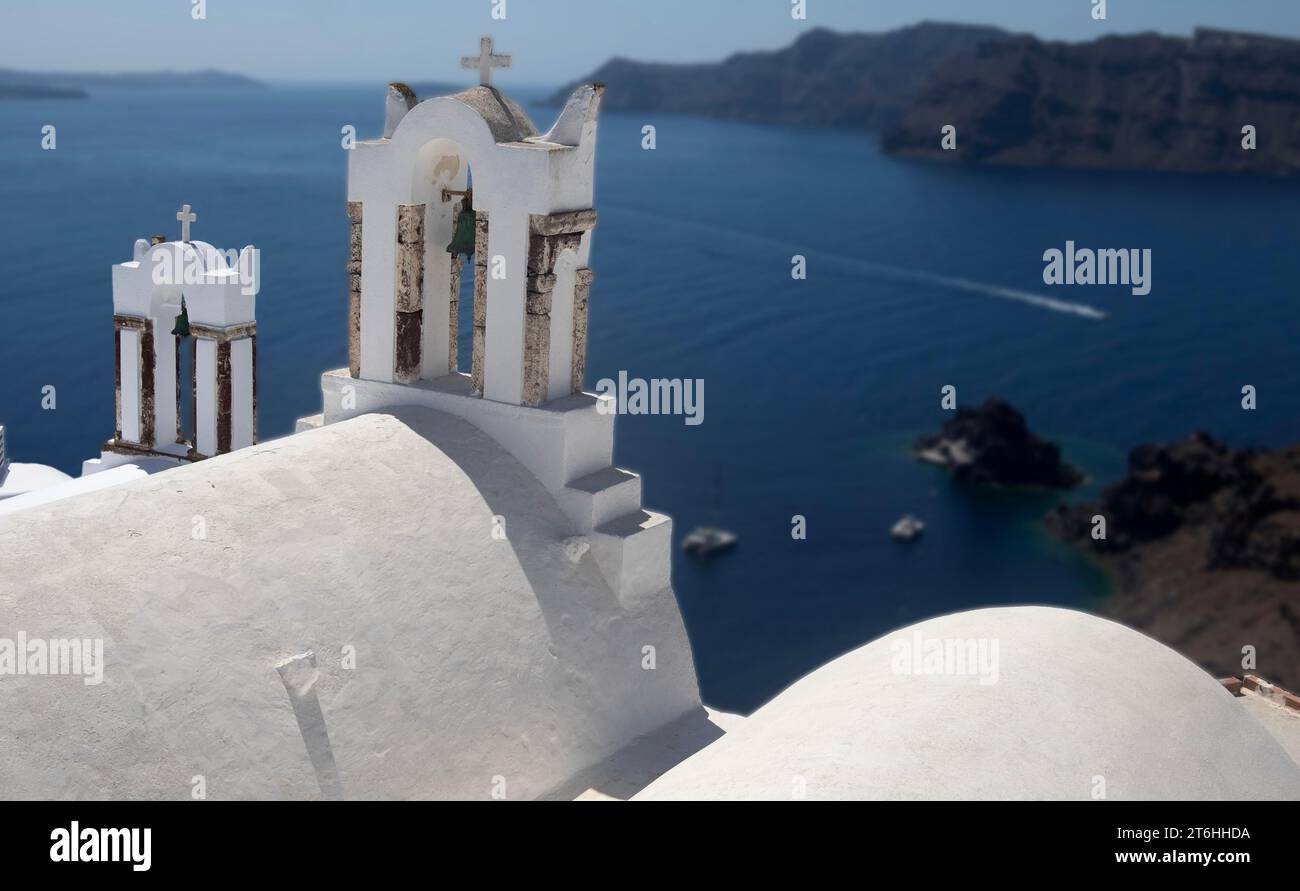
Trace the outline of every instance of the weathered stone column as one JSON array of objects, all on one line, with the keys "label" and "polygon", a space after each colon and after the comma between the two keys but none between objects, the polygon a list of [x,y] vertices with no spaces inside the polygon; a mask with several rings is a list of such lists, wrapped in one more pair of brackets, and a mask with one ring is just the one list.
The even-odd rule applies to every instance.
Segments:
[{"label": "weathered stone column", "polygon": [[174,366],[175,371],[174,378],[175,402],[175,442],[180,445],[183,441],[181,402],[182,397],[181,384],[181,337],[173,336],[174,352]]},{"label": "weathered stone column", "polygon": [[362,204],[358,202],[348,202],[347,211],[350,223],[350,252],[348,265],[349,279],[349,326],[348,337],[349,373],[354,378],[360,377],[360,342],[361,290],[363,218]]},{"label": "weathered stone column", "polygon": [[[551,313],[556,281],[555,269],[557,261],[565,251],[579,252],[584,234],[596,225],[596,212],[589,209],[548,215],[530,215],[530,222],[524,338],[522,402],[527,405],[539,405],[547,400],[550,380]],[[575,304],[574,326],[576,331],[578,317]],[[584,347],[585,351],[585,314],[584,310]]]},{"label": "weathered stone column", "polygon": [[549,378],[550,332],[552,302],[556,278],[553,274],[530,274],[528,278],[525,308],[522,400],[525,405],[538,405],[546,401]]},{"label": "weathered stone column", "polygon": [[199,420],[198,409],[198,340],[191,335],[190,364],[190,419],[195,428],[189,437],[191,456],[202,457],[198,450],[197,429]]},{"label": "weathered stone column", "polygon": [[139,442],[142,447],[152,449],[156,441],[155,433],[156,375],[157,362],[154,336],[155,326],[153,320],[147,320],[140,337],[141,375],[141,396],[140,411],[141,433]]},{"label": "weathered stone column", "polygon": [[115,423],[113,441],[120,443],[123,439],[123,352],[122,335],[123,327],[120,315],[115,315],[114,319],[115,383]]},{"label": "weathered stone column", "polygon": [[257,336],[255,331],[248,339],[249,345],[249,356],[250,362],[249,371],[251,375],[251,440],[250,445],[258,442],[257,430],[258,408],[258,394],[256,368],[257,364]]},{"label": "weathered stone column", "polygon": [[231,451],[232,401],[231,359],[231,346],[229,341],[222,340],[217,343],[216,362],[216,413],[217,454],[224,454]]},{"label": "weathered stone column", "polygon": [[115,360],[116,414],[115,439],[120,444],[142,449],[154,448],[155,424],[154,415],[155,387],[154,370],[155,366],[154,325],[151,319],[116,314],[114,318],[115,326]]},{"label": "weathered stone column", "polygon": [[395,345],[394,377],[398,382],[409,383],[418,380],[420,374],[423,315],[423,284],[425,205],[398,205],[397,245]]},{"label": "weathered stone column", "polygon": [[571,393],[583,392],[585,384],[586,354],[587,347],[590,292],[594,274],[589,267],[582,267],[576,270],[576,283],[574,296],[573,323]]},{"label": "weathered stone column", "polygon": [[473,395],[483,396],[485,380],[485,358],[487,291],[489,236],[489,219],[486,211],[476,211],[475,275],[472,339],[471,377]]}]

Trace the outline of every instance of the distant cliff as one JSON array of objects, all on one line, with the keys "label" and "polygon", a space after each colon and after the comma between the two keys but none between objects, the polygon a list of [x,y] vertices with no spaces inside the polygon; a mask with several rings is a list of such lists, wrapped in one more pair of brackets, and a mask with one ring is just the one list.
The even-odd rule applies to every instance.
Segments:
[{"label": "distant cliff", "polygon": [[[1233,450],[1201,432],[1179,443],[1140,446],[1130,454],[1128,477],[1106,489],[1097,503],[1060,508],[1046,519],[1049,527],[1058,537],[1091,551],[1113,576],[1117,592],[1102,605],[1102,612],[1141,629],[1189,656],[1219,676],[1255,673],[1291,689],[1300,689],[1300,444],[1277,450]],[[1242,647],[1253,647],[1258,660],[1256,672],[1242,667]],[[1105,517],[1105,538],[1094,537],[1096,516]]]},{"label": "distant cliff", "polygon": [[922,83],[945,59],[974,49],[984,41],[1010,35],[993,27],[925,23],[892,32],[840,34],[824,29],[811,30],[783,50],[734,54],[722,62],[709,64],[656,64],[614,58],[588,77],[562,88],[551,97],[550,104],[561,105],[579,83],[605,83],[604,109],[695,114],[758,122],[843,126],[876,130],[896,124]]},{"label": "distant cliff", "polygon": [[[1070,44],[1019,37],[990,42],[944,62],[919,92],[899,124],[883,136],[885,150],[903,156],[1007,165],[1293,174],[1300,171],[1300,42],[1201,29],[1191,39],[1146,34],[1104,38],[1088,43]],[[940,147],[940,130],[949,123],[957,128],[957,148],[947,152]],[[1256,127],[1258,149],[1251,152],[1242,149],[1243,125]]]},{"label": "distant cliff", "polygon": [[54,87],[42,85],[24,85],[0,83],[0,101],[20,99],[83,99],[90,95],[83,90]]},{"label": "distant cliff", "polygon": [[214,70],[191,72],[158,71],[114,74],[54,72],[28,72],[0,68],[0,99],[12,98],[84,98],[94,92],[103,89],[202,88],[241,89],[265,87],[263,82],[245,76]]}]

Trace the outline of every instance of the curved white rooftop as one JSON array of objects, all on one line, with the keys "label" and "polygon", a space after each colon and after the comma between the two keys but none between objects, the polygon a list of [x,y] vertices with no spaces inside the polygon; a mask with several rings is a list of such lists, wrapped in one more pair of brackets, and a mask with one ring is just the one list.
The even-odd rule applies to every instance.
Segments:
[{"label": "curved white rooftop", "polygon": [[4,468],[0,468],[0,500],[22,495],[67,482],[72,479],[69,475],[49,466],[38,464],[11,462]]},{"label": "curved white rooftop", "polygon": [[[1,519],[0,637],[104,639],[104,683],[92,686],[75,677],[9,676],[0,679],[0,787],[5,798],[189,798],[193,776],[205,776],[209,798],[316,798],[323,790],[277,664],[307,650],[314,651],[320,678],[312,685],[345,798],[489,798],[499,787],[508,799],[538,797],[647,733],[699,709],[691,654],[670,589],[631,608],[618,603],[589,552],[566,546],[573,528],[550,496],[522,465],[469,423],[423,408],[348,420]],[[657,669],[644,671],[642,647],[657,646]],[[505,517],[506,540],[492,536],[496,516]],[[344,665],[350,646],[356,668]]]},{"label": "curved white rooftop", "polygon": [[[674,767],[635,796],[639,800],[696,799],[789,799],[802,793],[811,799],[1091,799],[1102,781],[1107,799],[1300,799],[1300,769],[1266,730],[1218,681],[1172,650],[1124,626],[1080,612],[1040,607],[977,610],[931,619],[864,645],[804,677],[711,745]],[[905,674],[894,671],[904,645],[915,650],[918,641],[971,639],[998,642],[996,683],[980,684],[978,675]]]}]

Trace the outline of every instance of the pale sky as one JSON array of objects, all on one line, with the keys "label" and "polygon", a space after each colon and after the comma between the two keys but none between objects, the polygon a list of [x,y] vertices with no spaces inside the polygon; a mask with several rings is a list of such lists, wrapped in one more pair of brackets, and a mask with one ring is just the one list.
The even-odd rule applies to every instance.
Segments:
[{"label": "pale sky", "polygon": [[1092,0],[806,0],[807,21],[792,20],[790,0],[505,0],[506,20],[493,20],[492,8],[502,0],[206,0],[206,21],[192,19],[192,0],[0,0],[0,66],[24,69],[103,71],[218,68],[272,80],[461,80],[458,57],[476,52],[479,35],[492,34],[500,51],[515,55],[515,69],[496,76],[505,85],[555,84],[584,76],[614,54],[649,61],[716,61],[735,51],[785,46],[807,27],[824,26],[839,30],[882,31],[926,19],[990,24],[1058,39],[1088,39],[1099,34],[1151,30],[1184,35],[1200,24],[1300,37],[1300,0],[1107,0],[1107,22],[1091,19]]}]

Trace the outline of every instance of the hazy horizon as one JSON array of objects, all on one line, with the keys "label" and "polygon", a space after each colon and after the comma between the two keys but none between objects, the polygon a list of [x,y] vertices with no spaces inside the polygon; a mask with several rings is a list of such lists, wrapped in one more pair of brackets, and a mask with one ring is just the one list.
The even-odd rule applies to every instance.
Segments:
[{"label": "hazy horizon", "polygon": [[269,82],[362,84],[395,79],[459,83],[473,76],[459,67],[459,57],[476,53],[479,36],[492,34],[500,51],[514,55],[514,68],[496,74],[496,82],[507,87],[548,87],[583,77],[614,56],[654,62],[716,62],[736,52],[779,49],[814,27],[863,32],[889,31],[926,21],[994,26],[1056,40],[1088,40],[1105,35],[1149,31],[1186,36],[1196,27],[1212,27],[1300,38],[1300,4],[1289,0],[1242,0],[1228,5],[1216,0],[1108,0],[1108,19],[1098,22],[1091,17],[1092,0],[917,0],[880,2],[865,9],[858,0],[807,0],[807,20],[793,20],[788,0],[716,0],[706,6],[693,0],[659,0],[649,13],[596,0],[505,0],[506,19],[493,19],[494,0],[390,0],[362,5],[338,0],[283,0],[271,6],[247,0],[207,0],[205,20],[191,18],[192,0],[120,0],[110,7],[90,0],[67,0],[56,5],[8,6],[0,15],[0,55],[6,68],[38,73],[123,73],[217,69]]}]

